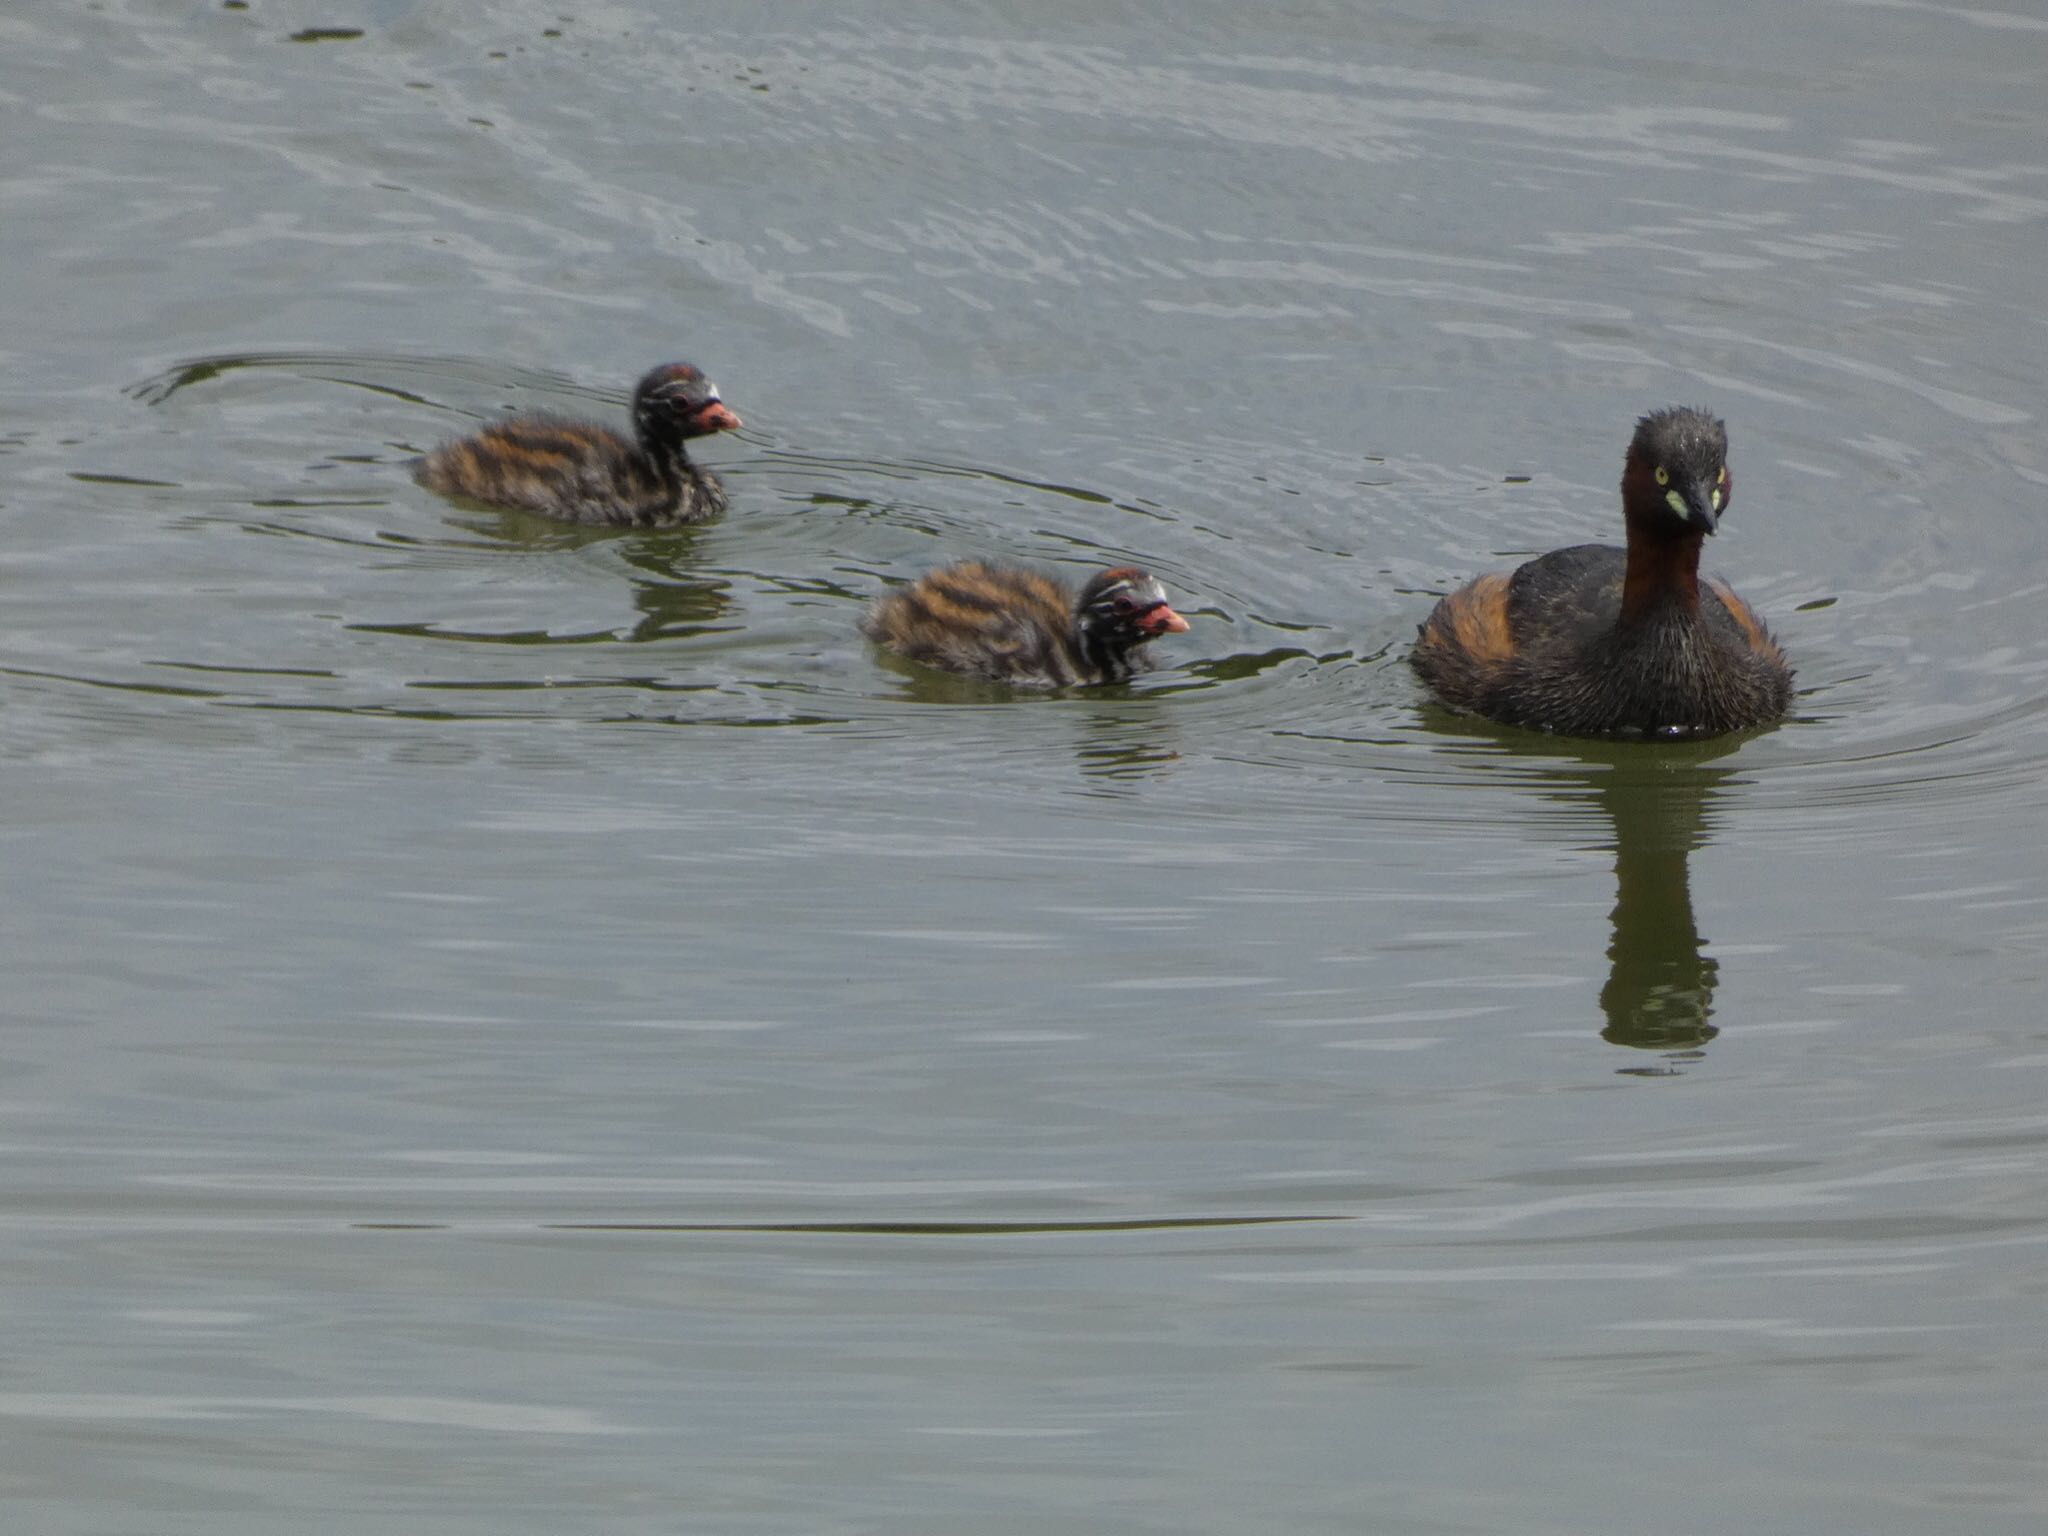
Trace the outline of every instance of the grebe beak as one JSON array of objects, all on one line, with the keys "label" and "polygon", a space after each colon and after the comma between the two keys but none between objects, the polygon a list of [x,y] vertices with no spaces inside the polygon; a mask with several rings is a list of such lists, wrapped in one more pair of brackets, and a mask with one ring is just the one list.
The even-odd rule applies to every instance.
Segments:
[{"label": "grebe beak", "polygon": [[742,420],[721,401],[713,399],[692,413],[692,422],[701,431],[706,433],[738,429],[742,424]]},{"label": "grebe beak", "polygon": [[1138,617],[1138,628],[1148,637],[1166,633],[1186,632],[1190,626],[1186,620],[1165,603],[1160,603]]}]

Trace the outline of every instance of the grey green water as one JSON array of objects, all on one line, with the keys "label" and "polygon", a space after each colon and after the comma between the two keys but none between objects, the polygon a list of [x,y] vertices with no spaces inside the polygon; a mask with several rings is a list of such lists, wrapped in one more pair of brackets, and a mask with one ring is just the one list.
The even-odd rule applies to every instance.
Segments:
[{"label": "grey green water", "polygon": [[[60,1533],[1461,1533],[2040,1532],[2048,1237],[2048,645],[2047,400],[2048,26],[2030,11],[1913,4],[1079,6],[280,3],[28,5],[0,14],[0,977],[0,1503],[8,1530]],[[1771,619],[1800,669],[1797,717],[1776,731],[1691,749],[1586,746],[1473,727],[1422,702],[1401,657],[1433,597],[1476,570],[1616,530],[1615,479],[1634,415],[1684,401],[1729,419],[1737,492],[1708,560]],[[637,371],[673,356],[705,365],[749,425],[709,445],[735,509],[694,533],[597,536],[449,507],[409,483],[407,457],[510,406],[612,417]],[[879,662],[853,625],[881,585],[962,555],[1153,566],[1195,624],[1133,688],[1016,699]]]}]

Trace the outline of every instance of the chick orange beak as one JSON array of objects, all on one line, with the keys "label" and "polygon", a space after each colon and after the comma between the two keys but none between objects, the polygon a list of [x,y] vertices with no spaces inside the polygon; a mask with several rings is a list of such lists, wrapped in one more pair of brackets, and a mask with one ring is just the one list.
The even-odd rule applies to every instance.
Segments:
[{"label": "chick orange beak", "polygon": [[703,433],[738,429],[742,424],[741,419],[720,401],[711,401],[697,410],[693,416],[694,423]]},{"label": "chick orange beak", "polygon": [[1141,620],[1142,631],[1149,636],[1155,636],[1160,634],[1186,632],[1189,628],[1189,622],[1164,603],[1146,611]]}]

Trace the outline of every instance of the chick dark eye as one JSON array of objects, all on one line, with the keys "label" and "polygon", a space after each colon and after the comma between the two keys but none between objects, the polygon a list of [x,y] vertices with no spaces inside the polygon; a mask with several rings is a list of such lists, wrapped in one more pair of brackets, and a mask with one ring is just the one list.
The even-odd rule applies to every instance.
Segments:
[{"label": "chick dark eye", "polygon": [[1113,611],[1120,616],[1128,615],[1134,611],[1135,605],[1131,598],[1119,596],[1113,602]]}]

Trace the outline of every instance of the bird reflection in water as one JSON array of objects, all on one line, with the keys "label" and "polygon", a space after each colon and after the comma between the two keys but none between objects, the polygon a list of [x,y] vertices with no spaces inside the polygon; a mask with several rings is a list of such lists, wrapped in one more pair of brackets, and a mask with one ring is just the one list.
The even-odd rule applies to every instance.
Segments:
[{"label": "bird reflection in water", "polygon": [[[1729,743],[1674,745],[1611,758],[1584,781],[1612,825],[1616,894],[1608,949],[1609,973],[1599,997],[1606,1022],[1601,1036],[1616,1045],[1666,1054],[1675,1060],[1695,1054],[1719,1032],[1711,1020],[1719,963],[1704,951],[1690,893],[1689,856],[1708,841],[1714,801],[1731,770],[1706,766],[1707,760],[1733,751]],[[1629,1068],[1646,1073],[1676,1068]]]},{"label": "bird reflection in water", "polygon": [[632,596],[640,617],[625,638],[638,642],[677,639],[738,629],[729,580],[697,571],[690,558],[688,535],[672,535],[626,546],[623,559],[636,570]]},{"label": "bird reflection in water", "polygon": [[1088,779],[1088,793],[1107,796],[1134,795],[1143,782],[1168,772],[1182,760],[1169,712],[1149,707],[1159,701],[1141,698],[1123,701],[1120,707],[1092,710],[1079,720],[1075,752],[1081,773]]}]

